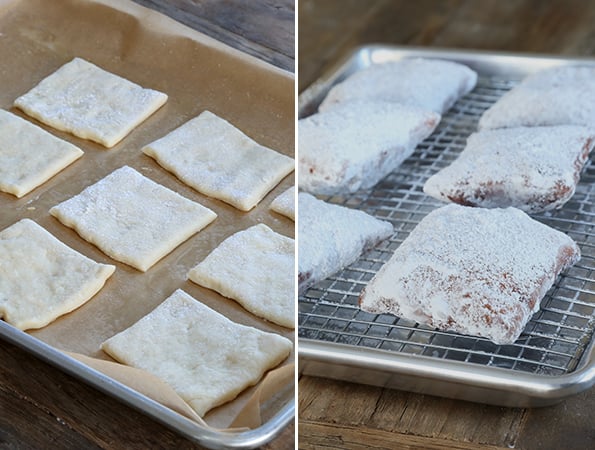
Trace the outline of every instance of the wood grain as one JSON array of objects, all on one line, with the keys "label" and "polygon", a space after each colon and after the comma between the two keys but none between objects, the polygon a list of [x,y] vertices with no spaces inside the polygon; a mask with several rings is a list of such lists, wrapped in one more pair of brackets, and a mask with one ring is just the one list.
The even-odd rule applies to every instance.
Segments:
[{"label": "wood grain", "polygon": [[185,24],[229,45],[291,72],[294,72],[294,59],[295,11],[294,0],[261,0],[257,1],[229,0],[223,2],[219,0],[133,0],[138,3],[164,13]]},{"label": "wood grain", "polygon": [[[595,420],[592,413],[595,402],[595,389],[591,389],[554,406],[535,409],[504,408],[318,378],[302,376],[299,381],[299,447],[303,449],[373,448],[382,449],[478,449],[513,448],[527,450],[587,449],[595,448]],[[318,78],[333,62],[359,45],[378,43],[434,47],[591,56],[595,55],[595,2],[555,0],[482,0],[372,0],[368,2],[328,0],[301,0],[299,4],[298,83],[300,92]]]},{"label": "wood grain", "polygon": [[595,29],[591,25],[595,19],[595,2],[586,2],[582,0],[556,0],[552,1],[532,0],[484,0],[480,3],[475,0],[372,0],[367,2],[323,0],[301,0],[299,4],[299,91],[303,90],[317,78],[331,61],[358,45],[375,42],[448,48],[495,50],[573,55],[595,55]]}]

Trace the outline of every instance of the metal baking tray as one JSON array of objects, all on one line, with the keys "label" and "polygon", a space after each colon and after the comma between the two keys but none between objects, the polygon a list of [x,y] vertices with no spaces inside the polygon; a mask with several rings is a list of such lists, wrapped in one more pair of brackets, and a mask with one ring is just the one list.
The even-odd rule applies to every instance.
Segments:
[{"label": "metal baking tray", "polygon": [[[31,0],[0,0],[0,58],[4,63],[0,75],[0,108],[25,116],[11,106],[13,101],[74,56],[79,56],[128,79],[169,94],[168,102],[127,136],[122,142],[110,149],[45,126],[28,118],[53,134],[80,147],[85,153],[82,158],[22,198],[0,192],[0,230],[25,217],[33,219],[65,244],[96,261],[115,265],[117,269],[99,292],[81,307],[40,329],[21,332],[0,319],[0,336],[134,407],[201,445],[213,448],[255,448],[271,440],[293,420],[295,408],[293,383],[284,387],[262,406],[263,425],[250,431],[224,432],[255,389],[249,387],[235,399],[208,412],[204,418],[211,428],[204,427],[67,355],[64,351],[110,360],[100,349],[101,342],[126,328],[151,311],[177,289],[182,288],[196,299],[236,322],[294,339],[294,331],[256,317],[231,300],[186,280],[187,271],[204,258],[229,235],[259,223],[264,223],[281,234],[294,237],[295,223],[269,210],[270,201],[294,184],[294,174],[287,176],[251,211],[243,212],[191,189],[140,151],[144,145],[164,135],[204,110],[209,110],[225,118],[260,143],[293,157],[295,111],[294,76],[182,25],[170,18],[129,1],[117,0],[57,0],[50,2]],[[113,260],[48,214],[51,207],[71,197],[123,165],[131,166],[152,180],[210,208],[219,215],[214,222],[184,242],[144,273]],[[281,364],[293,364],[293,353]]]},{"label": "metal baking tray", "polygon": [[561,274],[518,340],[512,345],[499,346],[485,339],[441,331],[387,314],[369,314],[358,309],[358,296],[362,289],[425,215],[444,204],[423,194],[422,187],[428,177],[450,164],[464,147],[467,136],[474,131],[481,113],[526,75],[547,67],[570,64],[595,64],[595,60],[495,53],[437,50],[379,45],[360,47],[338,63],[299,96],[299,117],[313,113],[332,85],[358,70],[373,64],[410,57],[440,58],[466,64],[479,73],[478,86],[445,114],[435,132],[421,144],[406,162],[373,188],[345,196],[320,197],[329,202],[363,210],[380,219],[390,221],[395,229],[393,236],[362,256],[353,264],[309,289],[298,301],[299,373],[503,406],[530,407],[554,404],[595,384],[595,168],[593,155],[583,171],[575,196],[560,210],[532,217],[571,236],[581,246],[582,258],[578,264]]}]

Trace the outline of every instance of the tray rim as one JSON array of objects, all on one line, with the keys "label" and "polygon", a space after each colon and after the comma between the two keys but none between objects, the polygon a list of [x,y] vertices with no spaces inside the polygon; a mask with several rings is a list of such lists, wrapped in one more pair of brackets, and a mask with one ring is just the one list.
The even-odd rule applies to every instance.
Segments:
[{"label": "tray rim", "polygon": [[4,321],[0,320],[0,338],[34,355],[40,359],[60,369],[106,394],[149,416],[155,420],[181,433],[186,437],[209,448],[216,449],[230,448],[234,449],[257,448],[269,442],[282,432],[285,427],[295,418],[295,398],[286,403],[274,416],[258,428],[245,431],[228,431],[208,429],[154,400],[142,394],[120,382],[85,364],[23,331],[17,329]]},{"label": "tray rim", "polygon": [[[572,372],[554,376],[536,374],[464,362],[434,358],[422,355],[413,355],[345,344],[334,343],[298,337],[298,370],[300,375],[318,376],[386,387],[401,388],[405,386],[406,390],[502,406],[521,407],[534,407],[552,405],[595,385],[595,334],[587,346],[576,367]],[[451,60],[466,64],[478,71],[480,75],[497,75],[489,70],[495,67],[502,71],[502,64],[513,65],[516,77],[526,75],[540,68],[576,63],[595,65],[595,58],[540,54],[434,48],[377,44],[370,44],[356,47],[343,55],[326,69],[323,74],[299,95],[298,110],[299,118],[321,98],[329,88],[359,62],[373,63],[378,52],[389,52],[391,56],[404,57],[418,56]],[[438,383],[435,389],[416,382],[416,378]],[[385,372],[385,379],[367,381],[370,376]],[[464,384],[472,391],[467,393],[459,388]],[[445,392],[441,389],[459,386],[452,392]]]}]

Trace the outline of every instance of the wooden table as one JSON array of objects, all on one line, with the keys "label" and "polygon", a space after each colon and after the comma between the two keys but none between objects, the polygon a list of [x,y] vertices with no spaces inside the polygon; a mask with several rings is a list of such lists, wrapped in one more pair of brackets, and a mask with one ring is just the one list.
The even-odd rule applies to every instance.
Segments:
[{"label": "wooden table", "polygon": [[[201,448],[142,414],[107,396],[10,344],[0,341],[0,443],[0,448],[21,449],[86,449],[90,448],[129,449],[169,448],[182,449]],[[282,0],[274,3],[264,0],[246,2],[241,0],[205,0],[198,2],[187,0],[136,0],[141,4],[162,12],[187,25],[230,45],[289,71],[294,71],[294,0]],[[289,426],[271,443],[264,447],[271,450],[294,448],[295,426]]]},{"label": "wooden table", "polygon": [[[519,448],[524,449],[580,449],[595,448],[595,389],[591,389],[556,406],[536,409],[519,409],[495,407],[404,392],[304,376],[299,379],[299,447],[303,449],[322,448],[344,449],[377,448],[442,449],[446,448],[467,449]],[[299,0],[299,58],[298,80],[300,92],[316,79],[334,60],[357,45],[368,43],[389,43],[421,46],[482,49],[573,55],[595,55],[595,2],[567,1],[518,0],[514,1],[483,0],[380,0],[363,2],[356,0]]]}]

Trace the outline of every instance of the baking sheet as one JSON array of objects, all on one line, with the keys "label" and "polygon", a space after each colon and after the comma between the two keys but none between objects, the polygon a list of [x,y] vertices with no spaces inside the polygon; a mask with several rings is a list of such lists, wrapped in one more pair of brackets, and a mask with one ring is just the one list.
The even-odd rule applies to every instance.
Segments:
[{"label": "baking sheet", "polygon": [[593,59],[565,58],[386,46],[364,46],[340,61],[300,96],[299,117],[311,114],[332,86],[350,74],[372,64],[408,57],[440,58],[466,64],[480,73],[478,86],[445,114],[435,132],[419,146],[411,157],[372,189],[359,191],[351,195],[324,197],[329,202],[363,210],[394,225],[395,229],[393,236],[362,256],[353,264],[309,289],[299,300],[299,371],[303,373],[506,406],[539,406],[553,403],[595,384],[595,168],[592,155],[583,172],[574,197],[560,210],[533,216],[538,220],[566,233],[580,245],[582,261],[563,273],[541,303],[541,310],[536,313],[515,345],[498,346],[485,339],[441,331],[387,314],[368,314],[358,308],[358,297],[361,290],[426,214],[445,204],[424,194],[422,188],[428,177],[450,164],[465,146],[467,136],[474,131],[481,113],[529,73],[548,67],[567,64],[595,64]]},{"label": "baking sheet", "polygon": [[[162,136],[207,109],[226,119],[261,144],[294,157],[294,76],[230,48],[153,11],[127,1],[21,0],[0,0],[0,107],[24,117],[23,113],[11,107],[13,101],[59,67],[77,56],[148,88],[159,90],[169,96],[167,103],[111,150],[53,129],[27,118],[53,134],[78,146],[85,152],[84,156],[59,174],[21,199],[0,192],[0,230],[25,217],[34,220],[67,245],[96,261],[116,265],[117,269],[101,291],[88,303],[44,328],[27,332],[33,337],[58,349],[100,359],[111,359],[98,348],[101,342],[131,325],[153,309],[179,287],[197,299],[236,322],[283,335],[293,340],[294,332],[253,316],[236,303],[186,280],[187,271],[204,258],[222,241],[233,233],[262,222],[283,235],[294,237],[294,222],[267,209],[271,201],[294,183],[294,174],[289,175],[250,212],[244,213],[222,202],[202,195],[183,184],[140,151],[142,146]],[[48,214],[48,209],[69,198],[123,165],[129,165],[151,179],[215,211],[219,215],[213,223],[177,248],[145,273],[111,259]],[[210,411],[204,419],[213,427],[227,427],[256,388],[250,388],[235,401]],[[282,398],[269,403],[263,415],[269,418],[294,397],[292,390],[285,390]],[[293,363],[293,352],[284,365]]]}]

